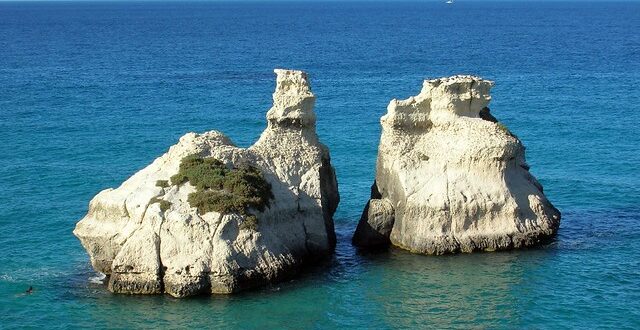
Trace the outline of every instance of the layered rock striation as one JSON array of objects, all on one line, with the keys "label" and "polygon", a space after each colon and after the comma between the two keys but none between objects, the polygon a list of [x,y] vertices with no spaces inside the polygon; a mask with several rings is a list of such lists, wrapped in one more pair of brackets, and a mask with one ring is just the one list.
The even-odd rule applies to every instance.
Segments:
[{"label": "layered rock striation", "polygon": [[[300,71],[276,70],[277,78],[276,89],[273,95],[273,107],[267,112],[268,126],[256,143],[247,149],[239,148],[220,132],[212,131],[203,134],[187,133],[166,153],[124,182],[119,188],[101,191],[90,203],[88,214],[78,223],[74,231],[89,255],[94,269],[109,276],[108,289],[116,293],[145,294],[165,293],[178,297],[207,293],[227,294],[281,280],[294,274],[304,263],[331,253],[335,245],[335,235],[332,218],[339,201],[335,172],[330,162],[329,150],[318,140],[315,129],[314,96],[310,89],[306,74]],[[228,169],[243,168],[257,169],[269,186],[271,195],[263,210],[247,208],[248,212],[201,212],[190,203],[190,195],[200,189],[189,182],[172,182],[172,177],[179,172],[182,160],[187,156],[220,160]]]},{"label": "layered rock striation", "polygon": [[491,115],[487,106],[491,98],[489,92],[493,83],[474,76],[455,76],[446,78],[425,81],[421,93],[406,100],[391,100],[387,114],[381,118],[382,132],[378,154],[375,179],[370,200],[366,206],[353,238],[354,245],[367,246],[391,244],[416,253],[439,254],[480,250],[501,250],[535,245],[545,241],[556,233],[560,220],[560,212],[544,197],[542,185],[530,174],[525,158],[525,149],[520,140]]}]

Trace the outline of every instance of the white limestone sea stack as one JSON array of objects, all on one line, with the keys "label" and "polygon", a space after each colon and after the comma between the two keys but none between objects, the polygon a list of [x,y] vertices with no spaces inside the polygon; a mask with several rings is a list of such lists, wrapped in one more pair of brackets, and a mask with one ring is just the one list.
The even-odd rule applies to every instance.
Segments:
[{"label": "white limestone sea stack", "polygon": [[353,238],[353,244],[363,247],[390,244],[416,253],[429,254],[440,254],[480,250],[493,251],[536,245],[548,240],[556,233],[560,220],[560,212],[544,197],[542,185],[530,174],[525,158],[525,149],[520,140],[494,118],[486,107],[491,99],[489,92],[493,82],[472,76],[455,76],[425,81],[422,90],[418,95],[402,101],[393,99],[388,106],[388,113],[381,118],[382,132],[378,154],[375,179],[370,200],[364,211]]},{"label": "white limestone sea stack", "polygon": [[[300,266],[332,253],[335,246],[335,235],[332,217],[339,202],[336,177],[327,148],[319,142],[315,129],[315,97],[310,90],[307,75],[302,71],[276,70],[277,81],[272,108],[267,112],[268,126],[256,143],[247,149],[237,147],[222,133],[214,131],[201,134],[187,133],[166,153],[127,180],[119,188],[101,191],[90,203],[88,214],[77,224],[74,233],[87,251],[95,270],[108,275],[108,287],[112,292],[134,294],[155,294],[165,292],[176,297],[210,293],[226,294],[279,281],[296,273]],[[189,182],[171,182],[171,178],[180,171],[182,160],[189,155],[221,161],[228,169],[250,166],[258,170],[271,188],[272,198],[263,211],[251,209],[245,214],[235,212],[223,214],[215,211],[201,212],[190,204],[189,195],[198,189]]]}]

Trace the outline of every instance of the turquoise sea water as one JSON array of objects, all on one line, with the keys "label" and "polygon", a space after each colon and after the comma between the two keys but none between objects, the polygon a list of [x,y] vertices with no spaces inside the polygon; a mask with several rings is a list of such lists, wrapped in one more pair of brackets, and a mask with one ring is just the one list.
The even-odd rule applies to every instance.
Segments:
[{"label": "turquoise sea water", "polygon": [[[640,108],[640,3],[459,2],[448,6],[439,2],[357,3],[193,3],[127,2],[0,3],[0,328],[38,327],[53,328],[97,327],[312,328],[581,328],[640,328]],[[178,300],[165,296],[121,296],[108,293],[104,286],[89,281],[94,276],[87,255],[70,231],[87,210],[88,201],[100,190],[117,185],[158,156],[187,131],[222,130],[241,146],[250,145],[265,127],[264,115],[270,104],[276,66],[308,70],[317,97],[318,134],[329,147],[338,176],[342,201],[335,217],[338,244],[334,258],[293,281],[230,297],[202,297]],[[423,78],[470,72],[496,81],[491,109],[526,144],[528,160],[550,199],[564,214],[557,240],[545,247],[521,251],[432,257],[412,255],[396,249],[370,254],[358,253],[348,242],[369,194],[380,130],[378,121],[390,99],[418,94]],[[36,289],[32,295],[21,294],[31,285]]]}]

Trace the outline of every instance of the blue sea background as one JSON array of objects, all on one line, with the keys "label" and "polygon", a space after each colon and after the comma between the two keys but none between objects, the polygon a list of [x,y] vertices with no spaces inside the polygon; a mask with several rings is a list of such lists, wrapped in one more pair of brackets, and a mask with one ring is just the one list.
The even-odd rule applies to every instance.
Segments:
[{"label": "blue sea background", "polygon": [[[0,2],[0,328],[152,327],[365,329],[426,328],[640,328],[640,2],[474,2],[461,0],[450,6],[440,2],[253,2],[231,3],[205,2]],[[96,276],[80,243],[71,233],[76,222],[86,213],[89,200],[102,189],[115,187],[163,153],[188,131],[222,130],[240,146],[252,145],[263,129],[275,82],[274,67],[308,70],[317,99],[318,135],[330,148],[342,199],[335,217],[338,245],[333,259],[289,282],[233,296],[201,297],[179,300],[164,296],[127,296],[110,294],[103,285],[89,281]],[[557,239],[543,248],[518,251],[422,257],[394,249],[382,253],[362,254],[350,246],[350,238],[369,195],[380,132],[379,120],[391,98],[406,98],[419,92],[423,79],[462,73],[474,74],[496,81],[490,108],[527,145],[527,159],[549,198],[564,214]],[[22,293],[31,285],[36,289],[30,296]]]}]

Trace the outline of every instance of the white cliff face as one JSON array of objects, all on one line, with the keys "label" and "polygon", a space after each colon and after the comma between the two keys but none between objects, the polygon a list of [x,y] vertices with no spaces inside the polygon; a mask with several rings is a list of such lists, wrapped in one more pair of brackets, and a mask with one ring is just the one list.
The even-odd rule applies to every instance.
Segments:
[{"label": "white cliff face", "polygon": [[[336,180],[327,148],[319,142],[315,130],[314,96],[311,92],[306,74],[300,71],[276,70],[277,82],[273,106],[267,114],[268,126],[257,143],[246,149],[236,147],[226,136],[214,130],[203,134],[188,133],[165,154],[127,180],[119,188],[103,190],[91,201],[88,214],[78,223],[74,231],[89,254],[94,269],[109,275],[109,288],[112,292],[143,294],[166,292],[177,297],[206,293],[230,293],[280,280],[293,274],[304,263],[331,253],[336,243],[332,217],[339,200]],[[238,214],[200,213],[187,202],[188,195],[196,189],[188,183],[158,187],[157,180],[168,180],[178,172],[181,160],[191,154],[215,158],[229,165],[250,164],[259,169],[271,186],[274,197],[264,212],[254,212],[258,219],[258,230],[242,229],[240,224],[247,219]],[[168,201],[168,208],[162,209],[158,200]]]},{"label": "white cliff face", "polygon": [[529,172],[525,159],[524,148],[520,141],[490,115],[486,107],[490,100],[489,90],[494,83],[471,76],[455,76],[425,81],[422,91],[418,95],[402,101],[392,100],[388,107],[388,113],[381,118],[382,132],[377,161],[376,177],[371,200],[364,212],[353,239],[354,244],[364,246],[388,243],[418,253],[435,254],[516,248],[538,244],[556,233],[561,215],[544,196],[541,186]]}]

